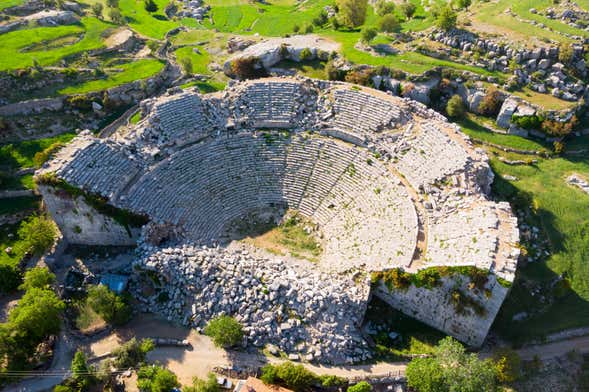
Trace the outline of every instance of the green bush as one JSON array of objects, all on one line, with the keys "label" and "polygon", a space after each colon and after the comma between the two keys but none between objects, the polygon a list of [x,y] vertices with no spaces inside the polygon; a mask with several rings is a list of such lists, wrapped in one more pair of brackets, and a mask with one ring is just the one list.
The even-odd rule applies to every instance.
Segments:
[{"label": "green bush", "polygon": [[404,2],[400,4],[399,8],[401,12],[407,19],[411,19],[414,15],[416,11],[416,6],[412,3],[408,1],[404,1]]},{"label": "green bush", "polygon": [[343,25],[351,29],[360,26],[364,23],[366,17],[367,9],[367,0],[336,0],[336,3],[338,11],[338,21]]},{"label": "green bush", "polygon": [[22,274],[20,270],[17,266],[13,265],[4,264],[0,264],[0,293],[8,293],[13,291],[18,288],[22,281]]},{"label": "green bush", "polygon": [[29,290],[33,288],[49,289],[51,285],[55,282],[55,275],[46,267],[33,267],[25,272],[22,285],[20,285],[19,289],[24,290]]},{"label": "green bush", "polygon": [[214,344],[219,347],[230,347],[239,344],[243,338],[243,332],[241,324],[232,317],[224,315],[211,319],[205,328],[204,333],[213,339]]},{"label": "green bush", "polygon": [[42,254],[52,246],[55,240],[57,233],[57,231],[54,223],[45,216],[33,216],[22,222],[18,230],[18,237],[25,242],[29,248],[30,251],[38,255]]},{"label": "green bush", "polygon": [[541,116],[535,115],[529,116],[512,116],[511,121],[512,123],[521,128],[529,130],[530,129],[540,129],[544,120]]},{"label": "green bush", "polygon": [[301,61],[305,61],[310,60],[313,56],[313,55],[312,51],[308,48],[303,48],[305,49],[302,49],[299,55],[299,57]]},{"label": "green bush", "polygon": [[144,7],[147,12],[152,13],[157,12],[158,8],[158,7],[154,0],[144,0]]},{"label": "green bush", "polygon": [[392,14],[393,13],[395,9],[395,5],[393,1],[382,0],[378,0],[375,5],[375,9],[378,16],[384,16],[388,14]]},{"label": "green bush", "polygon": [[441,11],[436,20],[437,27],[443,30],[447,31],[451,30],[456,27],[457,15],[455,11],[449,6],[445,6]]},{"label": "green bush", "polygon": [[446,109],[448,116],[454,119],[461,119],[465,117],[466,111],[465,105],[463,100],[460,95],[453,95],[447,104]]},{"label": "green bush", "polygon": [[389,33],[391,33],[399,30],[400,26],[400,22],[394,14],[386,14],[379,20],[378,25],[379,31]]},{"label": "green bush", "polygon": [[154,342],[150,339],[143,339],[139,341],[135,338],[133,338],[112,351],[114,356],[113,365],[119,369],[124,369],[137,366],[138,365],[144,363],[148,352],[149,352],[155,348]]},{"label": "green bush", "polygon": [[500,348],[494,352],[492,357],[494,362],[497,379],[500,383],[513,383],[521,376],[521,359],[517,352],[509,348]]},{"label": "green bush", "polygon": [[302,365],[296,365],[291,362],[286,362],[275,366],[270,364],[263,366],[262,371],[261,380],[267,384],[277,384],[293,390],[296,392],[302,392],[308,390],[314,383],[318,381],[318,377]]},{"label": "green bush", "polygon": [[137,375],[138,376],[137,385],[140,390],[146,392],[169,392],[173,389],[180,386],[180,385],[175,374],[169,370],[157,365],[147,365],[149,366],[144,366],[139,369]]},{"label": "green bush", "polygon": [[203,380],[196,377],[193,378],[193,385],[188,387],[183,388],[183,392],[219,392],[220,388],[216,377],[214,373],[209,373],[207,379]]},{"label": "green bush", "polygon": [[346,392],[368,392],[372,391],[372,387],[368,382],[364,381],[360,381],[360,382],[354,385],[349,387]]},{"label": "green bush", "polygon": [[116,325],[121,325],[127,322],[131,316],[131,308],[122,297],[113,292],[105,285],[98,285],[89,287],[88,295],[86,300],[89,306],[97,313],[108,323]]},{"label": "green bush", "polygon": [[372,27],[366,27],[362,29],[361,34],[361,38],[362,42],[366,43],[370,43],[377,35],[378,33],[376,29]]}]

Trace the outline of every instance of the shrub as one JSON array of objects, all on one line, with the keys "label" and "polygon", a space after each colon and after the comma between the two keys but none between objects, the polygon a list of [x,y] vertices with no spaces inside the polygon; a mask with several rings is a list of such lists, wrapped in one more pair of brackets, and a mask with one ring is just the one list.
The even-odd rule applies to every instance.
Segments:
[{"label": "shrub", "polygon": [[346,82],[355,84],[359,84],[365,86],[370,86],[372,83],[371,76],[372,78],[372,71],[369,69],[365,69],[361,70],[354,70],[347,72],[344,78]]},{"label": "shrub", "polygon": [[185,74],[189,75],[193,73],[193,65],[192,61],[190,57],[184,57],[179,60],[180,64]]},{"label": "shrub", "polygon": [[24,290],[29,290],[33,288],[48,289],[55,281],[55,275],[46,267],[33,267],[25,272],[23,282],[19,287],[19,289]]},{"label": "shrub", "polygon": [[361,35],[361,39],[364,43],[368,43],[374,39],[377,35],[378,34],[376,29],[372,27],[364,27],[366,28],[362,29]]},{"label": "shrub", "polygon": [[88,365],[86,357],[83,351],[78,349],[75,354],[73,360],[72,358],[71,367],[72,379],[75,384],[77,390],[83,391],[87,389],[92,382],[95,381],[95,377],[93,375],[93,369]]},{"label": "shrub", "polygon": [[305,49],[302,49],[299,55],[299,57],[301,61],[305,61],[310,60],[313,56],[313,55],[312,51],[308,48],[303,48]]},{"label": "shrub", "polygon": [[271,384],[277,384],[293,390],[296,392],[300,392],[308,390],[317,380],[317,376],[302,365],[296,365],[291,362],[286,362],[275,366],[270,364],[263,366],[262,371],[261,379],[264,383]]},{"label": "shrub", "polygon": [[498,381],[501,383],[511,383],[515,381],[520,377],[521,371],[521,359],[517,352],[508,348],[500,348],[494,352],[492,358],[495,365],[495,369]]},{"label": "shrub", "polygon": [[456,27],[457,13],[449,6],[445,6],[440,12],[436,20],[437,27],[443,30],[447,31],[451,30]]},{"label": "shrub", "polygon": [[460,9],[468,9],[472,3],[471,0],[456,0],[455,2],[456,6]]},{"label": "shrub", "polygon": [[574,54],[573,46],[570,44],[564,44],[559,47],[559,55],[558,57],[560,62],[564,64],[569,65],[571,64],[573,60]]},{"label": "shrub", "polygon": [[255,57],[245,57],[236,59],[231,62],[231,70],[238,78],[243,79],[248,79],[261,77],[265,75],[264,68],[258,65],[259,60]]},{"label": "shrub", "polygon": [[102,17],[103,7],[104,9],[103,4],[98,2],[99,3],[94,3],[91,8],[92,13],[96,18],[101,19]]},{"label": "shrub", "polygon": [[339,22],[343,25],[349,28],[355,28],[363,24],[365,20],[366,16],[367,8],[367,0],[336,0],[336,4],[338,11]]},{"label": "shrub", "polygon": [[297,24],[296,23],[293,27],[293,31],[294,33],[298,33],[300,30],[300,26]]},{"label": "shrub", "polygon": [[92,109],[92,100],[88,97],[85,95],[75,95],[73,96],[68,98],[66,101],[72,108],[84,111],[88,111]]},{"label": "shrub", "polygon": [[57,232],[54,223],[45,216],[33,216],[22,222],[18,230],[18,237],[25,242],[29,248],[29,250],[35,254],[42,254],[53,245]]},{"label": "shrub", "polygon": [[400,24],[396,16],[392,14],[387,14],[380,19],[378,25],[380,31],[383,32],[391,33],[396,31],[400,28]]},{"label": "shrub", "polygon": [[309,34],[313,33],[314,29],[313,25],[311,24],[309,24],[305,26],[304,31],[305,34]]},{"label": "shrub", "polygon": [[109,12],[109,17],[113,23],[120,25],[126,24],[125,23],[125,19],[121,13],[120,10],[115,8],[116,9],[111,9]]},{"label": "shrub", "polygon": [[347,392],[368,392],[372,391],[372,387],[369,383],[365,381],[362,381],[350,387],[347,390]]},{"label": "shrub", "polygon": [[196,377],[193,378],[193,385],[188,387],[183,388],[183,392],[219,392],[220,388],[216,378],[215,374],[209,372],[207,379],[203,380]]},{"label": "shrub", "polygon": [[120,325],[125,323],[131,318],[131,308],[122,297],[109,290],[107,286],[103,285],[98,285],[94,286],[91,286],[88,291],[87,304],[107,322],[116,325]]},{"label": "shrub", "polygon": [[118,8],[119,6],[119,0],[107,0],[106,3],[108,7],[113,8]]},{"label": "shrub", "polygon": [[416,6],[412,3],[408,1],[403,1],[405,2],[401,3],[399,7],[401,12],[407,19],[411,19],[414,15],[416,11]]},{"label": "shrub", "polygon": [[337,68],[334,64],[333,61],[328,61],[326,64],[324,69],[325,73],[325,78],[328,80],[341,80],[342,78],[342,74]]},{"label": "shrub", "polygon": [[236,320],[229,316],[220,316],[210,320],[204,331],[206,335],[211,337],[215,345],[219,347],[229,347],[234,346],[241,342],[243,335],[242,325]]},{"label": "shrub", "polygon": [[499,112],[501,108],[502,103],[501,94],[498,90],[494,89],[489,89],[481,101],[479,108],[480,113],[486,116],[496,116]]},{"label": "shrub", "polygon": [[157,365],[150,365],[148,366],[144,366],[139,369],[137,375],[138,378],[137,385],[140,390],[146,392],[169,392],[180,385],[175,374],[169,370]]},{"label": "shrub", "polygon": [[13,265],[4,264],[0,264],[0,292],[5,293],[12,292],[18,288],[22,281],[22,275],[20,270],[17,266]]},{"label": "shrub", "polygon": [[446,111],[449,117],[456,119],[461,119],[465,117],[466,109],[462,97],[459,95],[453,95],[448,102],[446,107]]},{"label": "shrub", "polygon": [[48,147],[42,151],[36,153],[33,157],[33,163],[36,168],[40,168],[44,163],[48,161],[51,156],[55,154],[58,150],[65,146],[65,143],[59,142],[55,142]]},{"label": "shrub", "polygon": [[113,350],[114,359],[113,364],[117,369],[125,369],[130,367],[134,367],[144,362],[148,352],[154,349],[154,342],[150,339],[143,339],[139,341],[132,337],[132,339]]},{"label": "shrub", "polygon": [[575,129],[578,124],[578,118],[573,115],[570,120],[566,122],[562,122],[554,120],[544,119],[541,125],[541,130],[545,133],[551,136],[559,137],[563,137],[568,135]]},{"label": "shrub", "polygon": [[395,5],[393,1],[379,0],[378,0],[375,6],[375,8],[377,15],[382,17],[382,16],[393,13],[395,8]]},{"label": "shrub", "polygon": [[144,0],[144,8],[147,12],[152,13],[156,12],[158,9],[158,7],[154,0]]},{"label": "shrub", "polygon": [[541,116],[535,115],[529,116],[512,116],[511,122],[517,126],[524,129],[540,129],[542,124],[544,120]]}]

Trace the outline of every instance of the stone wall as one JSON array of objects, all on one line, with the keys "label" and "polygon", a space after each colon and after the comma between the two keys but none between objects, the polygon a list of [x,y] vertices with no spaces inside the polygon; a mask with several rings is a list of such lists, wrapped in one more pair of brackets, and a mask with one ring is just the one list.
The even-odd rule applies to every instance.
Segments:
[{"label": "stone wall", "polygon": [[87,245],[128,246],[135,246],[141,230],[135,228],[129,228],[130,232],[112,218],[99,213],[85,201],[83,197],[72,196],[63,190],[46,186],[39,185],[38,190],[42,194],[44,202],[53,219],[59,227],[65,240],[70,244]]},{"label": "stone wall", "polygon": [[[382,283],[374,290],[373,294],[395,308],[410,316],[415,318],[439,330],[443,331],[472,346],[479,346],[483,343],[499,309],[509,290],[498,283],[494,275],[490,275],[484,291],[468,289],[469,277],[460,275],[451,277],[442,278],[442,286],[431,288],[411,286],[406,290],[398,289],[391,291]],[[457,288],[484,307],[484,315],[475,314],[474,310],[467,307],[460,314],[456,311],[452,302],[452,291]]]}]

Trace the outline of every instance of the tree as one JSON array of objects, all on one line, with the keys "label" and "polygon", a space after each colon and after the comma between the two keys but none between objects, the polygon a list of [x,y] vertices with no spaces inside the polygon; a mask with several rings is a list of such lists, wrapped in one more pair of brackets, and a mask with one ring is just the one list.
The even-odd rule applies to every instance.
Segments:
[{"label": "tree", "polygon": [[219,347],[229,347],[234,346],[241,342],[243,335],[242,325],[232,317],[224,315],[211,319],[205,328],[204,333],[213,339],[214,344]]},{"label": "tree", "polygon": [[155,347],[154,342],[150,339],[143,339],[139,341],[135,338],[133,338],[112,351],[115,357],[113,361],[114,366],[119,369],[123,369],[136,366],[144,362],[148,352],[152,351]]},{"label": "tree", "polygon": [[414,15],[416,11],[416,6],[412,3],[408,1],[405,1],[399,5],[401,13],[408,19],[411,19]]},{"label": "tree", "polygon": [[310,60],[313,56],[313,55],[312,51],[308,48],[303,48],[300,53],[299,56],[299,57],[301,61],[305,61]]},{"label": "tree", "polygon": [[169,370],[157,365],[150,365],[148,366],[144,366],[139,369],[137,374],[138,376],[137,386],[141,391],[150,392],[169,392],[180,385],[175,374]]},{"label": "tree", "polygon": [[29,250],[36,254],[42,254],[53,244],[56,236],[56,229],[54,223],[44,216],[33,216],[22,222],[18,230],[18,237],[22,240],[29,246]]},{"label": "tree", "polygon": [[376,29],[372,27],[366,27],[362,30],[361,34],[361,38],[362,42],[367,43],[367,44],[374,39],[377,35],[378,34]]},{"label": "tree", "polygon": [[419,392],[472,391],[490,392],[496,390],[495,367],[491,360],[480,360],[476,354],[467,354],[462,344],[450,337],[441,340],[435,349],[432,357],[424,358],[415,358],[408,364],[406,372],[408,385]]},{"label": "tree", "polygon": [[436,20],[436,26],[443,30],[448,31],[456,27],[457,15],[455,11],[449,6],[445,6],[440,12]]},{"label": "tree", "polygon": [[158,8],[158,7],[154,0],[144,0],[144,8],[147,12],[152,13],[157,12]]},{"label": "tree", "polygon": [[362,381],[350,387],[347,390],[347,392],[368,392],[372,391],[372,387],[369,383],[365,381]]},{"label": "tree", "polygon": [[103,285],[97,285],[89,288],[87,300],[88,305],[107,322],[117,325],[121,325],[128,321],[131,315],[131,310],[128,304],[124,301],[122,297],[109,290],[107,286]]},{"label": "tree", "polygon": [[206,380],[199,379],[198,377],[193,377],[193,386],[183,388],[183,392],[219,392],[220,388],[215,375],[213,373],[209,373]]},{"label": "tree", "polygon": [[456,0],[455,2],[456,6],[460,9],[468,9],[472,3],[471,0]]},{"label": "tree", "polygon": [[0,264],[0,293],[7,293],[13,291],[17,289],[22,280],[21,272],[18,267],[14,265],[4,264]]},{"label": "tree", "polygon": [[244,57],[235,59],[231,63],[231,72],[241,79],[248,79],[261,77],[266,75],[264,68],[259,64],[259,59],[255,57]]},{"label": "tree", "polygon": [[48,289],[55,281],[55,275],[46,267],[34,267],[25,272],[23,282],[19,289],[24,290],[29,290],[35,288]]},{"label": "tree", "polygon": [[108,7],[113,8],[118,8],[119,6],[119,0],[106,0],[106,3]]},{"label": "tree", "polygon": [[78,390],[86,390],[90,384],[94,381],[93,369],[88,366],[87,360],[85,354],[81,350],[77,350],[75,354],[73,359],[71,365],[72,378],[76,385]]},{"label": "tree", "polygon": [[338,68],[337,68],[332,60],[329,60],[325,65],[325,76],[327,80],[340,80],[341,76],[339,75],[341,74]]},{"label": "tree", "polygon": [[125,20],[119,9],[114,8],[109,11],[109,17],[113,23],[118,24],[116,25],[121,25],[125,24]]},{"label": "tree", "polygon": [[499,113],[502,104],[501,93],[498,89],[489,89],[481,101],[478,109],[480,113],[486,116],[495,116]]},{"label": "tree", "polygon": [[379,30],[382,32],[391,33],[396,31],[400,28],[400,24],[396,16],[392,14],[387,14],[380,19],[378,23]]},{"label": "tree", "polygon": [[394,2],[392,1],[382,0],[378,0],[376,3],[375,8],[376,14],[381,17],[388,14],[392,14],[394,12],[395,6]]},{"label": "tree", "polygon": [[460,95],[453,95],[447,104],[446,109],[448,116],[454,119],[459,119],[463,118],[466,112],[464,101]]},{"label": "tree", "polygon": [[359,26],[363,24],[365,20],[366,16],[367,8],[367,0],[337,0],[336,4],[338,8],[338,12],[339,22],[343,25],[351,29]]},{"label": "tree", "polygon": [[574,54],[574,50],[572,45],[570,44],[563,44],[559,46],[559,53],[558,58],[560,62],[564,64],[569,65],[573,62]]},{"label": "tree", "polygon": [[184,69],[185,74],[189,75],[193,73],[193,65],[192,61],[190,57],[182,57],[179,62],[182,67],[183,71]]},{"label": "tree", "polygon": [[308,370],[302,365],[296,365],[291,362],[285,362],[276,366],[270,364],[263,366],[262,371],[261,380],[267,384],[275,384],[284,386],[297,392],[307,391],[318,379],[316,375]]},{"label": "tree", "polygon": [[99,3],[94,3],[91,8],[93,14],[96,18],[101,19],[102,17],[103,8],[104,8],[102,3],[98,2]]},{"label": "tree", "polygon": [[521,370],[521,359],[517,352],[508,348],[502,348],[497,350],[493,354],[493,359],[497,376],[497,380],[502,383],[511,383],[515,381],[519,378]]}]

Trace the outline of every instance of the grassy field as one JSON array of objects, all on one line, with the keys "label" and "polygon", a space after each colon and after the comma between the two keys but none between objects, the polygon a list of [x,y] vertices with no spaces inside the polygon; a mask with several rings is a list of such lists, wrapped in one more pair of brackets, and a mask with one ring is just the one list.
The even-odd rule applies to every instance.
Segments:
[{"label": "grassy field", "polygon": [[509,147],[520,150],[539,151],[548,151],[551,146],[543,141],[526,138],[514,135],[510,135],[497,133],[491,131],[481,123],[480,119],[475,116],[468,116],[468,118],[457,123],[461,126],[463,132],[475,140]]},{"label": "grassy field", "polygon": [[156,74],[162,70],[165,65],[163,61],[154,59],[142,59],[116,66],[117,72],[111,71],[105,79],[94,80],[86,82],[82,84],[70,86],[63,89],[59,90],[59,94],[80,94],[95,91],[105,90],[113,87],[134,81],[148,78]]},{"label": "grassy field", "polygon": [[72,133],[67,133],[58,136],[47,138],[0,145],[0,161],[3,167],[11,168],[9,170],[17,170],[23,168],[29,168],[34,166],[33,159],[36,153],[41,152],[55,143],[60,142],[67,143],[76,135]]},{"label": "grassy field", "polygon": [[[177,49],[175,52],[176,58],[181,65],[181,60],[185,58],[189,58],[191,60],[193,69],[192,68],[192,73],[203,74],[211,74],[208,68],[211,58],[206,50],[201,46],[188,46]],[[200,53],[195,53],[194,50],[196,47]]]},{"label": "grassy field", "polygon": [[[112,26],[95,18],[86,17],[82,19],[80,24],[54,27],[40,27],[10,32],[2,35],[2,45],[0,45],[0,71],[22,68],[32,66],[36,60],[40,65],[53,65],[64,57],[86,51],[103,47],[102,36]],[[80,39],[73,43],[63,45],[59,44],[51,47],[52,42],[75,36]],[[34,44],[34,50],[26,50]]]},{"label": "grassy field", "polygon": [[12,7],[20,5],[26,1],[24,0],[2,0],[0,3],[0,10],[2,10],[6,8]]},{"label": "grassy field", "polygon": [[500,197],[508,198],[519,192],[528,192],[537,211],[531,223],[538,225],[546,235],[550,245],[550,254],[545,261],[532,263],[518,271],[522,279],[541,283],[550,281],[563,273],[571,283],[572,291],[563,297],[559,298],[542,313],[522,322],[512,322],[510,317],[519,312],[529,312],[539,308],[538,301],[526,288],[516,284],[503,309],[502,314],[497,323],[498,329],[505,334],[518,339],[533,338],[562,329],[589,325],[589,269],[586,264],[589,257],[589,196],[578,189],[566,184],[565,178],[573,172],[589,177],[589,160],[585,158],[565,157],[549,159],[540,158],[536,165],[509,166],[493,158],[492,163],[493,169],[500,175],[512,175],[520,180],[511,182],[500,181],[500,186],[495,187]]}]

